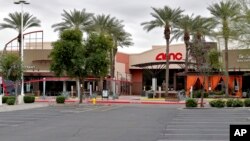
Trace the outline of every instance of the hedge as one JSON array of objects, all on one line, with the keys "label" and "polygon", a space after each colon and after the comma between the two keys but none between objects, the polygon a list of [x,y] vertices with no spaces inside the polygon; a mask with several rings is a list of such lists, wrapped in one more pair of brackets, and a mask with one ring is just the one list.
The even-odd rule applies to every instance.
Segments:
[{"label": "hedge", "polygon": [[56,98],[56,102],[59,104],[64,104],[65,100],[65,97],[63,96],[57,96]]},{"label": "hedge", "polygon": [[16,96],[3,96],[2,99],[2,103],[7,103],[7,100],[10,99],[14,99],[14,102],[16,98],[14,97]]},{"label": "hedge", "polygon": [[35,96],[25,96],[23,97],[24,103],[34,103],[35,101]]},{"label": "hedge", "polygon": [[245,98],[244,105],[245,103],[245,107],[250,107],[250,98],[246,99]]},{"label": "hedge", "polygon": [[14,105],[15,103],[15,99],[11,98],[8,98],[6,102],[8,106],[9,105]]},{"label": "hedge", "polygon": [[225,101],[224,101],[220,99],[216,100],[213,100],[209,102],[210,106],[213,107],[221,108],[225,107]]},{"label": "hedge", "polygon": [[189,98],[191,99],[187,99],[186,102],[186,107],[197,107],[198,103],[196,99],[195,99]]},{"label": "hedge", "polygon": [[233,101],[232,106],[233,107],[243,107],[244,106],[244,102],[238,99],[237,99]]}]

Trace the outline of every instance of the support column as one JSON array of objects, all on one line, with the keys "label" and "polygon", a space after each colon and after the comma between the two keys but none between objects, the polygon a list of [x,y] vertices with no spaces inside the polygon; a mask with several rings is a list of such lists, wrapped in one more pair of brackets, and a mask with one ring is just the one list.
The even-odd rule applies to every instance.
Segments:
[{"label": "support column", "polygon": [[176,81],[177,77],[176,78],[176,73],[174,71],[174,79],[173,83],[174,83],[173,85],[175,92],[177,87]]},{"label": "support column", "polygon": [[43,97],[45,100],[45,96],[46,86],[46,78],[43,78]]},{"label": "support column", "polygon": [[96,84],[95,83],[97,82],[93,81],[93,87],[92,87],[94,92],[95,90],[96,92]]},{"label": "support column", "polygon": [[66,89],[66,81],[63,81],[63,92],[64,92],[68,91]]},{"label": "support column", "polygon": [[157,78],[153,77],[152,80],[152,86],[153,94],[153,98],[155,98],[157,87]]},{"label": "support column", "polygon": [[153,77],[152,80],[152,90],[155,91],[157,90],[157,78]]}]

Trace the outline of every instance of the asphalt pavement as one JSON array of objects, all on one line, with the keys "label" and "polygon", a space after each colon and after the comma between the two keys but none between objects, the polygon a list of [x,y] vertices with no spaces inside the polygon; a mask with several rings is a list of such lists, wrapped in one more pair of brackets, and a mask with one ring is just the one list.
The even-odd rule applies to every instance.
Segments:
[{"label": "asphalt pavement", "polygon": [[249,108],[207,108],[201,109],[197,108],[189,109],[184,108],[183,105],[171,104],[165,105],[151,104],[153,105],[133,104],[94,104],[73,104],[59,105],[55,104],[49,105],[43,105],[43,107],[35,107],[37,108],[0,112],[0,140],[7,141],[42,141],[46,140],[55,141],[229,141],[229,126],[232,124],[250,124],[250,112]]},{"label": "asphalt pavement", "polygon": [[176,114],[178,110],[176,106],[171,106],[167,107],[163,105],[120,105],[70,105],[72,106],[58,105],[34,109],[4,112],[0,112],[0,139],[4,141],[42,141],[46,140],[51,141],[156,141],[162,137],[166,122],[172,119]]}]

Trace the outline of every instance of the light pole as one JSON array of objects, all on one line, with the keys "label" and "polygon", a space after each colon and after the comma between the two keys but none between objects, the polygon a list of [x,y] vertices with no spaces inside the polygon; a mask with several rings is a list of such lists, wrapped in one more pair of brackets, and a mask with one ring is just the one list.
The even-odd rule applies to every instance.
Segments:
[{"label": "light pole", "polygon": [[[21,53],[20,53],[21,55],[21,61],[23,64],[23,5],[25,4],[29,4],[29,0],[14,0],[14,4],[21,4],[21,29],[20,33],[21,31],[20,37],[21,35],[21,49],[20,47]],[[21,94],[23,97],[24,93],[24,78],[23,73],[22,71],[21,78]]]}]

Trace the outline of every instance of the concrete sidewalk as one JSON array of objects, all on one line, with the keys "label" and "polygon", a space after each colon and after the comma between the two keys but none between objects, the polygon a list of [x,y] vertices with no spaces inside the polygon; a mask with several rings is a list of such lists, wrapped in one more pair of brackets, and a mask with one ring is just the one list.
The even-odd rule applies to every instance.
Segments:
[{"label": "concrete sidewalk", "polygon": [[47,103],[32,103],[30,104],[26,104],[12,105],[8,105],[4,104],[0,106],[0,112],[4,112],[13,111],[22,110],[31,109],[45,107],[49,106],[49,104]]},{"label": "concrete sidewalk", "polygon": [[[96,99],[96,103],[103,104],[138,104],[185,104],[185,101],[179,101],[175,99],[170,99],[166,100],[162,98],[163,99],[149,99],[144,97],[136,96],[119,96],[119,99],[112,99],[112,97],[106,98],[97,97]],[[55,97],[48,97],[44,98],[42,97],[38,97],[40,98],[36,98],[36,102],[43,103],[55,103]],[[79,101],[79,99],[75,98],[70,98],[65,100],[65,103],[78,103]],[[83,100],[83,103],[91,103],[93,102],[92,99],[88,98]]]}]

